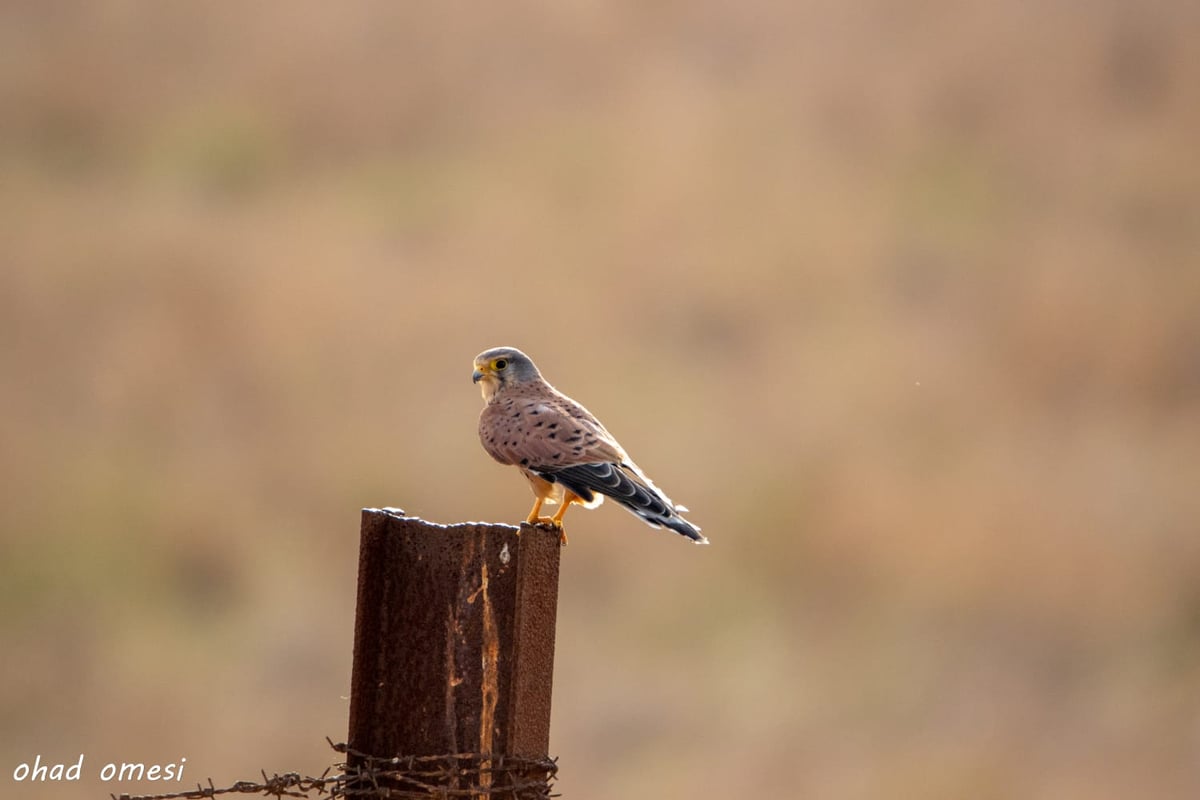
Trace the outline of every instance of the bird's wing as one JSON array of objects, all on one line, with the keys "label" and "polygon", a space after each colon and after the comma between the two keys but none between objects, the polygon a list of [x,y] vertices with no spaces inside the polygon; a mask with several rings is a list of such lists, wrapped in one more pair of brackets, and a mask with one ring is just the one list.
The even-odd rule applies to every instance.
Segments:
[{"label": "bird's wing", "polygon": [[480,417],[480,436],[484,447],[498,462],[534,469],[550,469],[579,464],[602,462],[621,462],[627,458],[620,446],[596,419],[585,408],[547,387],[547,392],[513,397],[486,407]]}]

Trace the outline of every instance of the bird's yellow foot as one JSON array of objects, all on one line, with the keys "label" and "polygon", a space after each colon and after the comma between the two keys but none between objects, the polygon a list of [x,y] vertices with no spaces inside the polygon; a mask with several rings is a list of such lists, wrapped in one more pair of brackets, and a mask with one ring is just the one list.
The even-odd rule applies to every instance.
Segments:
[{"label": "bird's yellow foot", "polygon": [[554,527],[559,531],[560,537],[560,545],[564,546],[567,545],[568,541],[563,524],[563,517],[571,504],[579,499],[575,494],[569,491],[566,491],[561,505],[557,512],[550,520]]},{"label": "bird's yellow foot", "polygon": [[541,518],[539,516],[541,508],[543,504],[543,498],[535,498],[535,501],[530,513],[525,521],[531,525],[536,525]]}]

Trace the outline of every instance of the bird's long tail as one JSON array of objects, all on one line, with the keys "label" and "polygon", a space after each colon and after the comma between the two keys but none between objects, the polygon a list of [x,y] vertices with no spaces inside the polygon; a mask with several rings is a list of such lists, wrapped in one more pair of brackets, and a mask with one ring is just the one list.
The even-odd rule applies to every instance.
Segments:
[{"label": "bird's long tail", "polygon": [[701,529],[680,515],[688,509],[675,504],[650,481],[634,463],[627,461],[620,464],[609,462],[575,465],[559,469],[536,470],[547,481],[559,483],[586,501],[591,502],[597,493],[611,498],[651,526],[668,528],[699,544],[707,544],[708,540],[700,533]]}]

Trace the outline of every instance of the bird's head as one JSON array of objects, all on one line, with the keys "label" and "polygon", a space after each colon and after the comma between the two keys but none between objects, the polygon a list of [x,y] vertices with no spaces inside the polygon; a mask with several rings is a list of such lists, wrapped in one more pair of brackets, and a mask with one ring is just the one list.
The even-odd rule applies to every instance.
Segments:
[{"label": "bird's head", "polygon": [[518,349],[510,347],[497,347],[485,351],[477,356],[474,361],[473,381],[480,385],[483,397],[488,402],[503,387],[539,379],[541,374],[530,358]]}]

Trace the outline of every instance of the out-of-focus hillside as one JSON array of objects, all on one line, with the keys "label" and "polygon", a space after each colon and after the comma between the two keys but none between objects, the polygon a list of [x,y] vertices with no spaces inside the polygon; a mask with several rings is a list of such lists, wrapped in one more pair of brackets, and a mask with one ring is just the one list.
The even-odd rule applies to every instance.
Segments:
[{"label": "out-of-focus hillside", "polygon": [[[322,738],[345,735],[359,507],[393,504],[434,520],[516,520],[529,510],[525,483],[479,449],[470,360],[485,347],[511,343],[531,353],[549,379],[593,409],[661,486],[691,507],[714,545],[702,550],[609,507],[568,517],[572,545],[564,552],[552,740],[565,797],[1054,798],[1187,797],[1200,791],[1200,56],[1194,3],[894,3],[511,5],[17,3],[0,8],[0,781],[32,757],[86,762],[188,760],[188,779],[223,783],[273,770],[319,771],[333,759]],[[88,798],[156,788],[91,781],[74,786],[18,787],[23,797]]]}]

